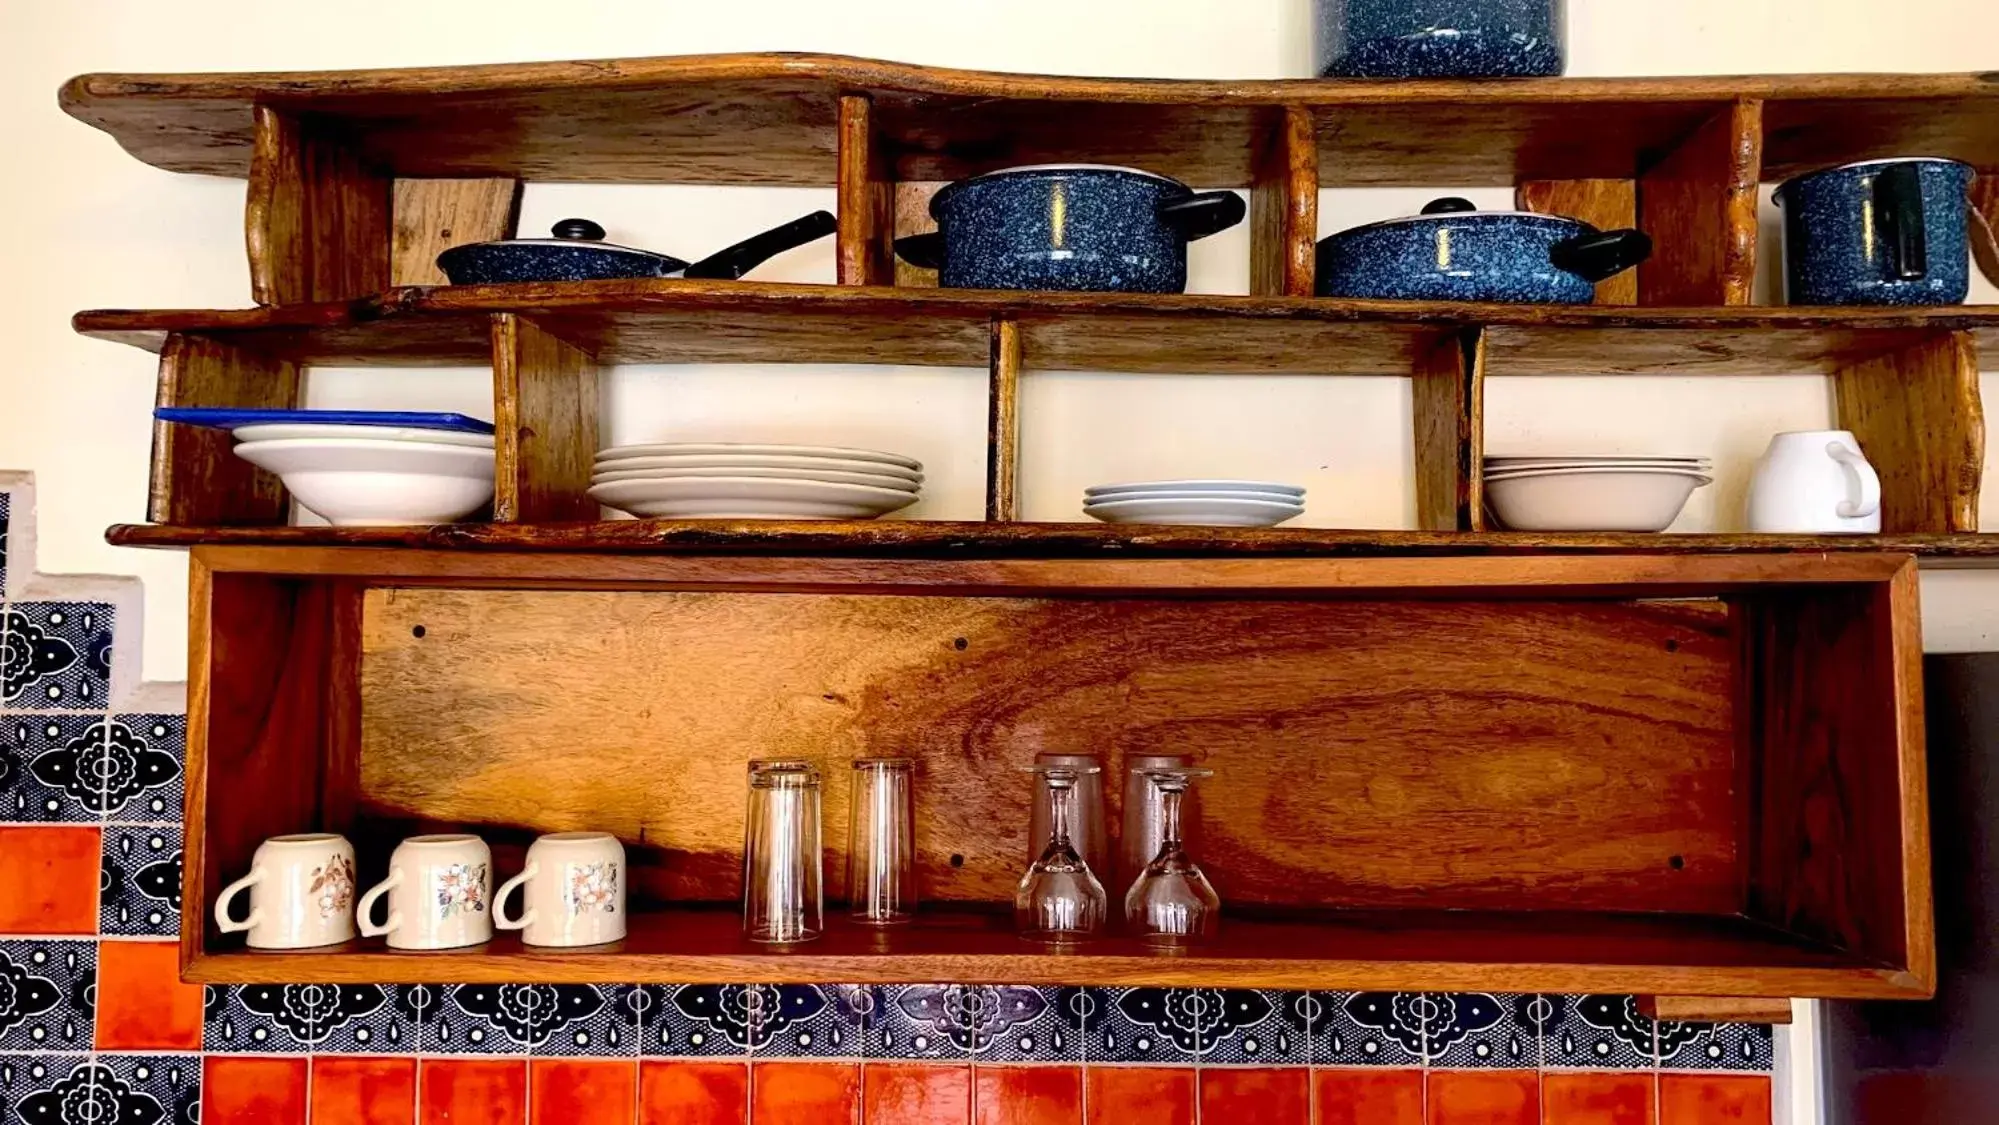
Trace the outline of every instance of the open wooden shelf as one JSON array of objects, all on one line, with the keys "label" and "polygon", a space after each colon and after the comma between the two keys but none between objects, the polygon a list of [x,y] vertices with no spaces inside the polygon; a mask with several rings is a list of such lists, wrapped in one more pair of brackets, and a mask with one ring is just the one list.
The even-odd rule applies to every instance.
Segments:
[{"label": "open wooden shelf", "polygon": [[378,940],[297,952],[238,951],[200,954],[189,966],[186,979],[206,983],[279,983],[305,979],[326,983],[483,983],[520,981],[594,983],[883,983],[926,981],[1005,984],[1319,988],[1404,991],[1506,988],[1524,992],[1659,992],[1680,995],[1906,997],[1920,988],[1910,975],[1746,919],[1677,915],[1552,914],[1533,917],[1477,912],[1333,911],[1302,922],[1228,918],[1216,943],[1166,954],[1120,935],[1057,950],[1019,939],[1005,913],[932,910],[907,927],[876,928],[854,925],[831,905],[823,938],[787,947],[760,946],[742,939],[740,912],[726,907],[640,910],[631,915],[628,939],[614,945],[579,949],[527,948],[509,933],[481,947],[439,952],[391,951]]}]

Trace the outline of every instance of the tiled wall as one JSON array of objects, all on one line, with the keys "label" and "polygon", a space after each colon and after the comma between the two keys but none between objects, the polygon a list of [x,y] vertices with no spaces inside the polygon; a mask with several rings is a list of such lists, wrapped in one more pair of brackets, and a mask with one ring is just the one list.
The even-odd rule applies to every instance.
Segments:
[{"label": "tiled wall", "polygon": [[14,546],[0,647],[0,1043],[0,1122],[108,1125],[495,1122],[735,1125],[974,1122],[984,1125],[1308,1125],[1715,1125],[1771,1119],[1771,1032],[1759,1026],[1648,1022],[1628,997],[958,986],[182,986],[176,979],[184,718],[172,688],[130,683],[138,591],[113,580],[35,578],[24,550],[33,496],[25,478],[0,477],[0,531]]}]

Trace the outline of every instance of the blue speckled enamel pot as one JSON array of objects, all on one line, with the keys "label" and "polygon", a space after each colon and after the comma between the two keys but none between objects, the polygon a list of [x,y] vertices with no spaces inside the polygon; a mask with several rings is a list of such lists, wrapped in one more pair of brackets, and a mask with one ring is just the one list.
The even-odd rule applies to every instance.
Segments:
[{"label": "blue speckled enamel pot", "polygon": [[604,228],[588,219],[565,219],[554,225],[551,239],[513,239],[467,244],[449,248],[439,255],[437,264],[453,285],[577,281],[676,277],[735,280],[777,254],[834,233],[837,224],[832,213],[821,210],[739,242],[693,264],[669,255],[606,243]]},{"label": "blue speckled enamel pot", "polygon": [[1180,293],[1187,283],[1187,243],[1240,223],[1247,209],[1240,196],[1230,190],[1197,194],[1179,181],[1139,170],[1085,165],[1011,168],[955,182],[939,191],[929,204],[939,230],[897,240],[896,253],[916,266],[939,269],[939,285],[952,288]]},{"label": "blue speckled enamel pot", "polygon": [[1393,78],[1500,78],[1562,75],[1565,68],[1565,0],[1317,0],[1320,75],[1328,77]]},{"label": "blue speckled enamel pot", "polygon": [[1469,201],[1451,198],[1432,202],[1421,215],[1366,225],[1335,234],[1318,243],[1316,293],[1325,297],[1558,304],[1586,304],[1594,301],[1595,283],[1637,266],[1651,254],[1651,238],[1635,230],[1605,232],[1578,220],[1525,212],[1478,212]]},{"label": "blue speckled enamel pot", "polygon": [[1795,305],[1883,305],[1926,306],[1960,304],[1968,297],[1970,283],[1969,192],[1974,173],[1969,165],[1950,160],[1923,158],[1865,162],[1808,174],[1783,183],[1775,197],[1785,214],[1784,243],[1787,303]]}]

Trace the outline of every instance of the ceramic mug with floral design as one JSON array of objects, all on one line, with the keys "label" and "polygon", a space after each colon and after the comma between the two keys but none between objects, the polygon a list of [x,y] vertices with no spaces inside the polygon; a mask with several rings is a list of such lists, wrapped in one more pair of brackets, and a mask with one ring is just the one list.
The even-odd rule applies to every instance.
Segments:
[{"label": "ceramic mug with floral design", "polygon": [[[494,899],[495,926],[502,930],[521,930],[523,944],[539,946],[589,946],[622,940],[626,934],[625,855],[621,844],[612,834],[599,832],[565,832],[539,836],[528,849],[524,870],[501,886]],[[523,887],[524,911],[517,919],[508,916],[505,903],[510,893]]]},{"label": "ceramic mug with floral design", "polygon": [[[336,834],[314,833],[270,837],[255,850],[249,874],[225,887],[214,904],[215,920],[222,933],[247,931],[247,945],[262,949],[300,949],[343,943],[355,937],[352,906],[355,883],[354,851],[348,840]],[[249,914],[239,921],[230,915],[230,900],[247,889],[250,902]]]},{"label": "ceramic mug with floral design", "polygon": [[[361,898],[357,912],[362,936],[386,936],[390,948],[428,950],[446,949],[481,944],[491,939],[493,931],[488,905],[491,899],[491,858],[488,846],[477,836],[466,834],[419,835],[405,839],[392,853],[388,877]],[[387,919],[378,926],[372,919],[374,903],[385,895],[389,898]]]}]

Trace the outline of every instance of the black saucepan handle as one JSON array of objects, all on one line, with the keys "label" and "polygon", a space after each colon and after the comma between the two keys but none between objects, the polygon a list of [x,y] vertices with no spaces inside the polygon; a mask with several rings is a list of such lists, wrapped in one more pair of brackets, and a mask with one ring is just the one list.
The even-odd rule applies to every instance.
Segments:
[{"label": "black saucepan handle", "polygon": [[1233,191],[1222,190],[1197,194],[1157,205],[1156,213],[1160,220],[1176,228],[1185,240],[1194,241],[1230,228],[1240,223],[1246,217],[1246,206],[1241,197]]},{"label": "black saucepan handle", "polygon": [[903,237],[895,240],[894,247],[896,254],[909,264],[920,269],[940,269],[943,263],[945,246],[941,230]]},{"label": "black saucepan handle", "polygon": [[1901,163],[1884,167],[1872,181],[1872,206],[1886,251],[1883,263],[1885,279],[1891,281],[1922,281],[1928,274],[1926,225],[1920,166],[1913,163]]},{"label": "black saucepan handle", "polygon": [[1603,281],[1635,267],[1647,260],[1653,252],[1653,242],[1649,235],[1633,228],[1606,232],[1590,232],[1563,240],[1550,247],[1550,261],[1555,267],[1594,283]]},{"label": "black saucepan handle", "polygon": [[834,233],[838,225],[832,212],[820,210],[735,244],[688,266],[681,276],[691,279],[739,279],[775,255]]}]

